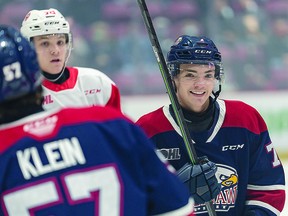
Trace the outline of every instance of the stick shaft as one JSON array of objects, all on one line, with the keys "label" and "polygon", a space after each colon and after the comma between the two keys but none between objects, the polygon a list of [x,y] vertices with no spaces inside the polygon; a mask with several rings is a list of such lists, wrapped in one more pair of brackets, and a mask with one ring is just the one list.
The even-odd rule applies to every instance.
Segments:
[{"label": "stick shaft", "polygon": [[188,129],[184,119],[183,113],[178,101],[171,78],[160,46],[150,15],[144,0],[137,0],[141,9],[141,11],[150,40],[154,53],[156,57],[157,61],[167,92],[176,117],[187,151],[192,164],[196,164],[198,161],[196,152]]},{"label": "stick shaft", "polygon": [[[183,113],[177,98],[172,81],[171,77],[168,70],[159,41],[150,16],[145,0],[137,0],[140,8],[141,12],[150,40],[152,47],[154,53],[165,85],[169,98],[177,120],[188,154],[192,164],[198,164],[198,159],[196,151],[194,147],[192,139],[189,131],[184,119]],[[209,216],[216,216],[216,212],[212,201],[205,203]]]}]

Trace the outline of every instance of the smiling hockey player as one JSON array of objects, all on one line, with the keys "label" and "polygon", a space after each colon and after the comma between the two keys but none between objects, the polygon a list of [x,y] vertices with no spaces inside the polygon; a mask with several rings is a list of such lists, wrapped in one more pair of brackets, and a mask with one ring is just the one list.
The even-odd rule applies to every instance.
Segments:
[{"label": "smiling hockey player", "polygon": [[[285,202],[285,186],[284,171],[268,132],[267,127],[263,119],[256,109],[243,102],[230,100],[223,100],[218,98],[221,91],[221,84],[223,80],[223,72],[221,54],[211,39],[204,37],[199,37],[185,35],[178,37],[167,56],[167,66],[172,77],[175,91],[197,153],[199,157],[206,157],[207,162],[202,165],[192,165],[188,155],[171,105],[162,107],[141,117],[137,122],[146,132],[158,149],[165,156],[178,172],[179,178],[185,181],[197,204],[195,208],[196,214],[207,215],[207,210],[203,202],[212,199],[218,216],[273,216],[280,215]],[[214,162],[217,167],[216,177],[221,189],[220,193],[215,194],[216,189],[212,175]],[[205,184],[207,189],[202,194],[196,191],[203,191]],[[190,175],[190,180],[186,178]]]}]

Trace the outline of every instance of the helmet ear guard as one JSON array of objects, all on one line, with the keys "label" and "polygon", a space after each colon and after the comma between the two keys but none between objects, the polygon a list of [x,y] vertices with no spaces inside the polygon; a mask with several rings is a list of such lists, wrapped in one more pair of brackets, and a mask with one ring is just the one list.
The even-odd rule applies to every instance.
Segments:
[{"label": "helmet ear guard", "polygon": [[215,77],[219,82],[219,84],[223,84],[225,80],[224,71],[224,69],[222,63],[218,63],[220,64],[216,64],[215,67]]}]

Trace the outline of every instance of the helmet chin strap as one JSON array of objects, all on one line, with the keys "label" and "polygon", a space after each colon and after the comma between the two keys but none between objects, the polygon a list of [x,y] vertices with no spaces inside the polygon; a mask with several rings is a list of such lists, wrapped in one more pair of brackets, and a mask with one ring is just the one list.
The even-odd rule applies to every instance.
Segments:
[{"label": "helmet chin strap", "polygon": [[55,82],[60,79],[63,74],[65,70],[65,65],[66,67],[65,63],[60,73],[59,72],[59,76],[56,76],[58,77],[54,79],[48,78],[48,77],[44,75],[46,79],[50,81],[51,82]]},{"label": "helmet chin strap", "polygon": [[212,93],[214,97],[213,102],[213,103],[216,102],[216,101],[219,96],[221,92],[222,87],[220,83],[219,86],[218,91],[214,92],[213,90]]}]

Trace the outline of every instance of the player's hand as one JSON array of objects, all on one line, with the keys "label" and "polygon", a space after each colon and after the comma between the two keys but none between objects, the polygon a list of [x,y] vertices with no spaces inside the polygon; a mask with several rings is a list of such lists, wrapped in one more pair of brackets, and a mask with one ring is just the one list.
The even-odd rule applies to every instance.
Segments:
[{"label": "player's hand", "polygon": [[221,184],[217,180],[215,174],[217,170],[217,166],[213,162],[209,161],[207,157],[199,158],[199,164],[193,165],[190,163],[185,164],[182,168],[177,171],[177,175],[184,184],[187,185],[191,195],[194,199],[196,204],[201,204],[209,201],[215,198],[219,193],[221,188]]}]

